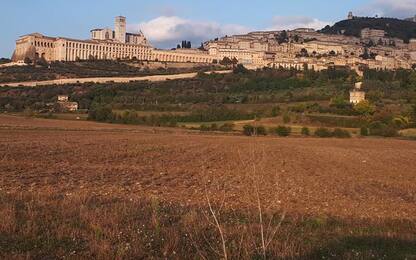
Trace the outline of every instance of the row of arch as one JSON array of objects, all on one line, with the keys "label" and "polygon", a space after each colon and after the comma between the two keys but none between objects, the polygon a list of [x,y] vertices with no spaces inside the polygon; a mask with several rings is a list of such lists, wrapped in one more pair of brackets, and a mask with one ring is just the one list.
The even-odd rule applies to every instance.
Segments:
[{"label": "row of arch", "polygon": [[35,47],[53,48],[54,47],[54,43],[53,42],[39,41],[35,41],[34,44]]},{"label": "row of arch", "polygon": [[168,54],[158,54],[156,53],[153,58],[153,60],[161,61],[166,62],[183,62],[202,63],[210,63],[212,62],[212,58],[208,57],[204,57],[189,55]]}]

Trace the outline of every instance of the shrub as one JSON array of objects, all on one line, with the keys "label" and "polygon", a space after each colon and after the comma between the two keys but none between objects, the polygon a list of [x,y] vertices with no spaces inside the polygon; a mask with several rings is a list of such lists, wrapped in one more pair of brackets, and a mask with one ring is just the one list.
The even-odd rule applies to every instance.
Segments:
[{"label": "shrub", "polygon": [[218,130],[218,125],[214,123],[212,124],[211,125],[211,131],[214,131]]},{"label": "shrub", "polygon": [[339,129],[341,128],[337,128],[333,131],[332,135],[335,137],[340,138],[351,138],[351,134],[347,130]]},{"label": "shrub", "polygon": [[309,136],[310,135],[310,131],[308,127],[303,127],[301,130],[301,134],[305,136]]},{"label": "shrub", "polygon": [[243,127],[243,131],[244,135],[248,136],[252,136],[254,133],[254,127],[251,125],[246,125]]},{"label": "shrub", "polygon": [[113,121],[113,115],[111,106],[107,105],[108,106],[96,105],[91,109],[89,110],[88,117],[89,120],[92,120],[104,122],[110,122],[112,119]]},{"label": "shrub", "polygon": [[226,123],[222,125],[219,128],[220,131],[229,132],[233,131],[235,125],[231,123]]},{"label": "shrub", "polygon": [[373,136],[393,137],[398,136],[398,131],[394,126],[378,121],[374,121],[376,122],[372,122],[369,127],[369,134]]},{"label": "shrub", "polygon": [[267,133],[266,128],[262,126],[259,126],[255,128],[256,130],[257,135],[267,135]]},{"label": "shrub", "polygon": [[244,125],[243,130],[244,135],[248,136],[259,135],[267,135],[265,127],[261,126]]},{"label": "shrub", "polygon": [[211,130],[209,126],[204,124],[199,126],[201,127],[199,128],[201,132],[202,131],[210,131]]},{"label": "shrub", "polygon": [[332,132],[329,129],[325,128],[321,128],[323,127],[319,128],[315,131],[315,136],[323,138],[328,138],[333,136]]},{"label": "shrub", "polygon": [[369,131],[367,127],[361,127],[360,131],[360,135],[363,136],[368,136],[369,135]]},{"label": "shrub", "polygon": [[287,114],[286,113],[283,117],[283,122],[286,124],[291,122],[291,117]]},{"label": "shrub", "polygon": [[274,132],[280,136],[285,137],[290,135],[291,133],[291,127],[279,126],[275,129],[274,128]]},{"label": "shrub", "polygon": [[271,114],[274,118],[275,117],[279,115],[280,111],[280,107],[278,106],[274,106],[272,109]]}]

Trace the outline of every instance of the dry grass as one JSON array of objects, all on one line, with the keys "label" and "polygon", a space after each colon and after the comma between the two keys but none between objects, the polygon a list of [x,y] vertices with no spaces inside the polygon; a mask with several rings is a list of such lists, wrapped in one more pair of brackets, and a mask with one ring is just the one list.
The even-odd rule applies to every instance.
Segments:
[{"label": "dry grass", "polygon": [[[178,129],[160,129],[79,122],[18,118],[0,115],[0,244],[0,258],[61,258],[65,257],[86,258],[201,258],[212,259],[223,257],[222,241],[217,226],[221,227],[228,259],[241,258],[291,258],[350,258],[415,257],[416,185],[416,143],[410,141],[379,139],[324,140],[320,139],[262,138],[194,134]],[[216,227],[207,202],[207,196],[218,220]],[[281,218],[286,211],[287,215],[279,226]],[[262,213],[260,222],[259,207]]]}]

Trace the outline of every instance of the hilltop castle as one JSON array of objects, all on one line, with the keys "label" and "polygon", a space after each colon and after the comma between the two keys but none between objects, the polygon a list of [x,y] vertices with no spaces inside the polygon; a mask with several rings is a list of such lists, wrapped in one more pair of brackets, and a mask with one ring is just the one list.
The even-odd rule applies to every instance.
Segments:
[{"label": "hilltop castle", "polygon": [[[275,68],[286,68],[323,70],[335,66],[345,66],[355,70],[360,73],[360,68],[367,67],[373,69],[394,69],[401,68],[410,69],[416,62],[416,39],[410,40],[410,43],[405,43],[400,39],[388,37],[384,31],[365,28],[361,33],[361,37],[346,36],[342,34],[332,35],[320,33],[312,29],[304,28],[288,31],[263,31],[225,37],[205,42],[202,49],[184,49],[162,50],[152,47],[142,32],[132,33],[126,33],[126,17],[118,16],[115,20],[115,26],[114,30],[108,28],[91,30],[91,40],[81,40],[59,37],[50,37],[35,33],[20,37],[16,42],[16,47],[13,57],[13,61],[33,60],[42,58],[48,61],[63,61],[119,59],[133,59],[145,61],[176,62],[184,63],[207,64],[217,63],[225,58],[234,59],[248,68],[253,69],[266,67]],[[351,12],[347,18],[356,19]]]}]

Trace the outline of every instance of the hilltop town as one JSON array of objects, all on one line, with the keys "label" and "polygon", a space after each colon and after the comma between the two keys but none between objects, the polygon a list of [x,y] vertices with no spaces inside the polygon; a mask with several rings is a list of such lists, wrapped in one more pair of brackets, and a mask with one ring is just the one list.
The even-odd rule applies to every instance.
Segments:
[{"label": "hilltop town", "polygon": [[[384,30],[369,28],[361,29],[359,37],[346,35],[341,31],[336,34],[329,34],[307,28],[284,31],[265,31],[253,32],[243,35],[226,36],[205,42],[202,47],[197,49],[187,48],[180,48],[169,50],[163,50],[152,47],[142,32],[132,33],[126,33],[126,17],[115,17],[115,31],[108,28],[91,30],[91,40],[79,40],[60,37],[50,37],[37,33],[22,36],[16,42],[16,49],[13,55],[13,61],[21,63],[41,59],[48,61],[74,61],[83,60],[130,59],[147,61],[176,62],[202,64],[219,63],[225,59],[236,61],[250,69],[254,69],[266,67],[273,68],[286,68],[322,70],[332,66],[343,66],[351,68],[361,75],[363,68],[392,70],[401,68],[410,70],[416,63],[416,39],[410,39],[406,42],[402,39],[389,36]],[[350,12],[347,19],[351,20],[358,19]],[[412,19],[407,19],[408,22],[414,23]]]}]

